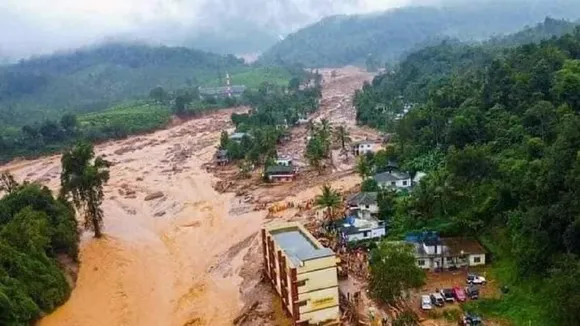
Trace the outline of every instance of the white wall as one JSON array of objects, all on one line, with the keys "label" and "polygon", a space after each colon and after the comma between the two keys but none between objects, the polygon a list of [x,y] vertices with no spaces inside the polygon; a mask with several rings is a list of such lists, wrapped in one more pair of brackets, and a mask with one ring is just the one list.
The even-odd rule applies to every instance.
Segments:
[{"label": "white wall", "polygon": [[380,182],[379,185],[382,188],[397,187],[395,188],[402,189],[406,189],[411,187],[412,183],[412,181],[410,177],[409,179],[401,180],[396,181],[394,185],[390,182]]},{"label": "white wall", "polygon": [[[378,238],[385,235],[385,229],[384,227],[380,227],[378,228],[361,231],[360,233],[347,235],[347,241],[351,242],[352,241],[358,241],[368,239]],[[364,236],[364,232],[368,232],[367,233],[366,237]]]},{"label": "white wall", "polygon": [[[430,269],[431,267],[431,259],[429,258],[417,258],[416,262],[417,266],[423,269]],[[419,264],[420,262],[421,260],[423,263],[423,265]]]},{"label": "white wall", "polygon": [[379,210],[379,208],[377,204],[371,204],[373,205],[368,205],[368,209],[366,205],[353,206],[349,207],[354,210],[359,210],[362,216],[360,216],[366,218],[370,217],[371,214],[378,214]]},{"label": "white wall", "polygon": [[[469,265],[472,266],[485,265],[486,262],[485,257],[486,259],[485,254],[471,254],[473,255],[469,255]],[[475,262],[476,257],[477,259],[478,257],[480,261],[479,262]]]},{"label": "white wall", "polygon": [[[424,244],[422,244],[424,251],[428,254],[435,254],[435,246],[428,246]],[[441,254],[442,252],[443,247],[442,245],[438,245],[437,248],[437,254]]]},{"label": "white wall", "polygon": [[356,150],[358,150],[359,155],[362,155],[368,153],[376,153],[380,148],[380,144],[376,144],[375,143],[371,144],[361,144],[357,145]]}]

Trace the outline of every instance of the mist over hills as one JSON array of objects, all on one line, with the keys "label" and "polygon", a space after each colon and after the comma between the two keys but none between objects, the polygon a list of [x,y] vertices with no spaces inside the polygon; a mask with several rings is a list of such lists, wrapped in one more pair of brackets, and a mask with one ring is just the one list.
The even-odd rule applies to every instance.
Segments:
[{"label": "mist over hills", "polygon": [[370,53],[381,61],[394,61],[400,59],[402,55],[419,45],[439,42],[441,39],[454,38],[465,41],[479,41],[518,31],[528,25],[535,25],[546,17],[577,20],[580,16],[580,1],[572,0],[537,1],[514,0],[510,1],[481,0],[465,2],[448,1],[438,6],[413,6],[390,10],[385,12],[360,15],[341,15],[324,18],[319,22],[293,33],[264,53],[260,60],[264,63],[286,62],[298,62],[310,67],[323,66],[338,66],[363,63]]}]

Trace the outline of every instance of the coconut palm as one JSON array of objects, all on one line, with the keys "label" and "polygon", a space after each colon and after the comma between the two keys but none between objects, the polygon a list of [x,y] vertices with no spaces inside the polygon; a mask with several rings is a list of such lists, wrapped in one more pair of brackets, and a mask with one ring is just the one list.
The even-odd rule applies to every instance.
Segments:
[{"label": "coconut palm", "polygon": [[334,215],[334,210],[338,208],[342,205],[342,200],[341,196],[337,191],[333,189],[328,185],[324,185],[321,189],[322,193],[316,196],[314,202],[316,207],[322,209],[326,209],[326,214],[327,218],[331,219]]},{"label": "coconut palm", "polygon": [[355,168],[357,173],[360,175],[363,180],[365,180],[370,176],[372,175],[372,167],[371,163],[367,157],[365,156],[367,155],[361,155],[358,160]]},{"label": "coconut palm", "polygon": [[342,125],[337,127],[334,133],[334,135],[337,141],[340,142],[341,146],[344,152],[346,149],[346,144],[351,142],[350,134],[349,134],[344,125]]}]

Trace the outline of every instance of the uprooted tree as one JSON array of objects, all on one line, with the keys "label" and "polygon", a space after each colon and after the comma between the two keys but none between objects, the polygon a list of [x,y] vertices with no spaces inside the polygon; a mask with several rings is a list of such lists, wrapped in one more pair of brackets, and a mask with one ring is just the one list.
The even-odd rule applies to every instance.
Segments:
[{"label": "uprooted tree", "polygon": [[95,158],[94,151],[92,144],[86,143],[78,143],[73,149],[63,155],[61,162],[62,166],[61,181],[61,191],[60,196],[64,198],[71,198],[74,205],[79,213],[84,219],[84,225],[85,229],[94,231],[95,238],[100,238],[102,235],[103,213],[101,206],[104,196],[103,191],[103,187],[109,178],[109,173],[108,169],[111,164],[99,156]]}]

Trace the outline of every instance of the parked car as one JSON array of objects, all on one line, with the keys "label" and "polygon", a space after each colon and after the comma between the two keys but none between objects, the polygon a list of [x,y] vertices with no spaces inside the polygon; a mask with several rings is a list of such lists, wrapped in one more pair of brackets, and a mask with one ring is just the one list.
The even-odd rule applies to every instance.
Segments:
[{"label": "parked car", "polygon": [[453,303],[455,300],[454,293],[453,289],[449,288],[447,289],[442,289],[440,292],[441,296],[444,298],[445,302]]},{"label": "parked car", "polygon": [[474,314],[467,312],[461,318],[458,324],[464,326],[483,326],[483,323],[480,317]]},{"label": "parked car", "polygon": [[443,297],[442,297],[440,293],[435,292],[430,295],[431,302],[435,305],[441,307],[444,305],[445,301]]},{"label": "parked car", "polygon": [[453,293],[455,298],[458,302],[462,302],[466,301],[466,295],[464,289],[458,286],[457,286],[453,288]]},{"label": "parked car", "polygon": [[468,284],[479,284],[484,285],[486,284],[486,280],[484,277],[474,274],[470,274],[467,276],[467,280],[466,280]]},{"label": "parked car", "polygon": [[428,295],[422,295],[421,298],[421,308],[424,310],[430,310],[433,308],[430,296]]},{"label": "parked car", "polygon": [[469,298],[474,300],[479,298],[479,290],[477,286],[473,285],[469,285],[465,288],[465,292],[466,294]]}]

